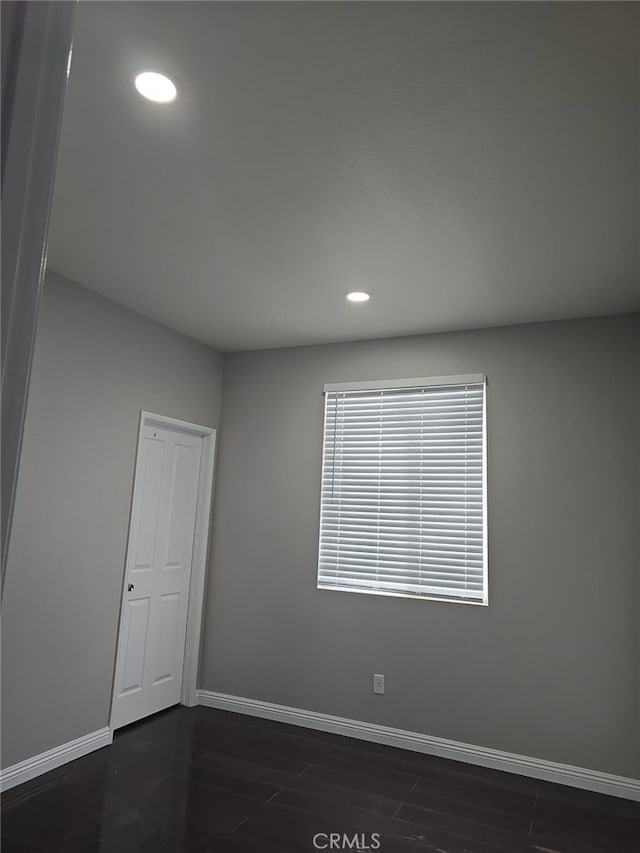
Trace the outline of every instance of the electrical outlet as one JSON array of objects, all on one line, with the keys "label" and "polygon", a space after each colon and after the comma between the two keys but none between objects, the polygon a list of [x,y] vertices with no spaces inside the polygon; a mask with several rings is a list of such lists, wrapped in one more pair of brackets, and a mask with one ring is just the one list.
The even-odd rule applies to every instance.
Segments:
[{"label": "electrical outlet", "polygon": [[380,674],[373,674],[373,692],[376,694],[384,694],[385,690],[384,683],[384,675]]}]

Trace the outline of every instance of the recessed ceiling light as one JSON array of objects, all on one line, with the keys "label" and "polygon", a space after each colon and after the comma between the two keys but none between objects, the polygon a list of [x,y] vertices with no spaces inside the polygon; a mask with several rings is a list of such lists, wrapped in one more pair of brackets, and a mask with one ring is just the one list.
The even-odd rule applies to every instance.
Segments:
[{"label": "recessed ceiling light", "polygon": [[147,71],[137,75],[134,82],[137,90],[143,97],[158,103],[167,103],[172,101],[176,98],[177,92],[175,84],[165,75],[155,72]]},{"label": "recessed ceiling light", "polygon": [[347,293],[346,296],[347,300],[354,303],[362,303],[366,302],[370,300],[370,295],[367,291],[355,290]]}]

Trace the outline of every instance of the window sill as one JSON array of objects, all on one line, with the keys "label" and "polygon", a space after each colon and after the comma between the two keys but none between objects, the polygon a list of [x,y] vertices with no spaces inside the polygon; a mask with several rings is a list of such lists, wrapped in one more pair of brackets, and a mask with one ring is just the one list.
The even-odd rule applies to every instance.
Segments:
[{"label": "window sill", "polygon": [[457,598],[440,596],[422,595],[382,590],[362,589],[350,587],[334,585],[323,585],[317,584],[317,589],[324,591],[332,591],[381,596],[388,597],[410,599],[425,601],[431,601],[479,606],[488,606],[488,595],[481,599]]}]

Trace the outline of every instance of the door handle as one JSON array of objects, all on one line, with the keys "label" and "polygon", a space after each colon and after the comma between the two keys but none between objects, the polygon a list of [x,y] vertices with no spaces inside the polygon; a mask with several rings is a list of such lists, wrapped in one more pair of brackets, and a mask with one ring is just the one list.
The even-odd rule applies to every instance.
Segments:
[{"label": "door handle", "polygon": [[128,583],[127,588],[128,588],[128,592],[130,592],[134,590],[134,584],[132,583]]}]

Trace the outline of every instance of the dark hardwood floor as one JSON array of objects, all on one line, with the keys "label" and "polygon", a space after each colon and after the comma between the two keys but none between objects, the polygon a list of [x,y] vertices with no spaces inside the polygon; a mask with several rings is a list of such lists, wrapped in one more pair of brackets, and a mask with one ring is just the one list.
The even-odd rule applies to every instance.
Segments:
[{"label": "dark hardwood floor", "polygon": [[427,851],[437,853],[514,853],[557,851],[568,853],[634,853],[640,850],[640,804],[314,731],[203,708],[176,708],[118,732],[112,745],[5,793],[2,805],[2,849],[8,853],[88,853],[92,851],[154,853],[169,851],[251,853],[313,853],[317,850],[368,849],[396,853]]}]

